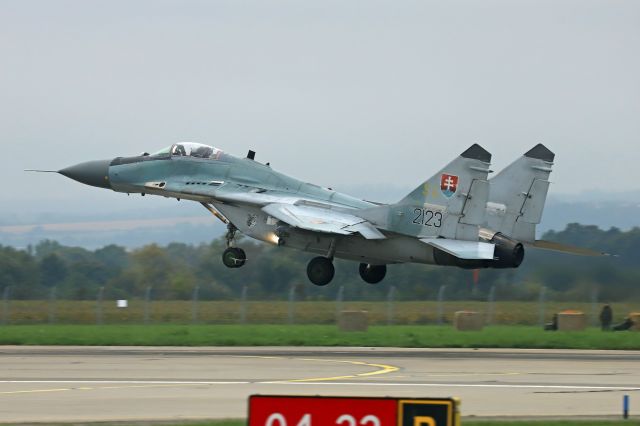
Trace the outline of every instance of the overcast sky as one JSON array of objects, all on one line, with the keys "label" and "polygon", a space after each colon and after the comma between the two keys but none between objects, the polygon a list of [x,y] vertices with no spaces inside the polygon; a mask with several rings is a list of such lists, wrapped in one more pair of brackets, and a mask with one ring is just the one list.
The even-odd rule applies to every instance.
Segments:
[{"label": "overcast sky", "polygon": [[125,198],[54,175],[28,175],[22,168],[60,168],[83,161],[153,151],[181,140],[196,140],[242,156],[254,148],[260,161],[270,161],[275,169],[311,182],[341,188],[365,185],[416,186],[475,141],[493,153],[493,170],[498,170],[540,141],[556,152],[553,193],[640,190],[640,2],[628,0],[444,1],[157,1],[0,1],[0,143],[5,157],[0,170],[3,186],[2,209],[15,209],[38,202],[47,206],[95,205]]}]

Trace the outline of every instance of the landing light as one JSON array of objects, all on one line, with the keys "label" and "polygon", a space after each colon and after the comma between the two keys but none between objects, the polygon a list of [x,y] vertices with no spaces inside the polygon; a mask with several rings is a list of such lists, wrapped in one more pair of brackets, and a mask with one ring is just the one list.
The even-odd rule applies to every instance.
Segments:
[{"label": "landing light", "polygon": [[279,241],[279,237],[274,233],[272,232],[267,235],[267,241],[277,245]]}]

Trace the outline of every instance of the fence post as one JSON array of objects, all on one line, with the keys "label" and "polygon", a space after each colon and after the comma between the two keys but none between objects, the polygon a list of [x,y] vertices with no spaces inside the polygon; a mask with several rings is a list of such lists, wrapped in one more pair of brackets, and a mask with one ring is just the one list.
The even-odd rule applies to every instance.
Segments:
[{"label": "fence post", "polygon": [[96,304],[96,324],[98,325],[102,325],[103,323],[103,300],[104,286],[101,286],[98,291],[97,295]]},{"label": "fence post", "polygon": [[395,312],[394,311],[394,302],[396,289],[395,286],[391,286],[389,289],[387,297],[387,325],[393,325],[394,321]]},{"label": "fence post", "polygon": [[149,323],[150,315],[150,310],[151,296],[152,286],[148,286],[146,289],[145,295],[144,310],[144,324],[148,324]]},{"label": "fence post", "polygon": [[336,298],[336,321],[339,320],[342,309],[344,297],[344,286],[341,285],[338,290]]},{"label": "fence post", "polygon": [[486,320],[487,325],[491,325],[492,324],[494,320],[495,310],[495,286],[492,285],[490,289],[487,301],[488,303],[487,317]]},{"label": "fence post", "polygon": [[442,325],[444,320],[444,306],[443,306],[445,295],[446,285],[441,285],[438,292],[437,307],[437,323],[438,325]]},{"label": "fence post", "polygon": [[8,325],[10,322],[10,286],[8,285],[4,288],[3,295],[3,302],[2,321],[3,325]]},{"label": "fence post", "polygon": [[598,299],[599,294],[597,285],[594,284],[592,288],[591,295],[591,322],[593,327],[598,327],[599,323],[598,306]]},{"label": "fence post", "polygon": [[56,292],[56,288],[55,286],[50,289],[49,302],[49,324],[54,324],[56,320],[56,298],[57,300]]},{"label": "fence post", "polygon": [[197,323],[198,319],[198,313],[199,291],[199,284],[194,287],[192,298],[192,323]]},{"label": "fence post", "polygon": [[288,323],[290,324],[294,324],[295,320],[295,312],[294,308],[295,298],[295,286],[291,286],[290,291],[289,289],[288,306]]},{"label": "fence post", "polygon": [[539,323],[540,327],[544,327],[545,325],[545,313],[546,291],[546,287],[544,286],[540,288],[539,301]]},{"label": "fence post", "polygon": [[246,323],[247,315],[247,297],[248,289],[247,285],[244,285],[242,289],[241,297],[240,314],[240,321],[241,325]]}]

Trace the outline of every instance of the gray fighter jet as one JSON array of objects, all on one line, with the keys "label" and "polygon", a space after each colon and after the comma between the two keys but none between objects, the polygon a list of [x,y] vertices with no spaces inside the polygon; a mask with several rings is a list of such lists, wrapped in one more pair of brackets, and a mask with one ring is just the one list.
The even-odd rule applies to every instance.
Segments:
[{"label": "gray fighter jet", "polygon": [[540,222],[547,193],[554,154],[543,145],[537,145],[493,178],[489,179],[491,154],[476,143],[395,204],[382,204],[366,201],[292,178],[254,160],[255,153],[250,150],[246,158],[235,157],[211,146],[184,141],[152,154],[81,163],[56,172],[82,183],[119,192],[157,195],[199,202],[227,226],[227,247],[222,256],[223,263],[230,268],[242,267],[247,259],[244,251],[235,244],[238,231],[253,238],[280,246],[293,248],[319,254],[308,263],[307,276],[314,285],[324,286],[334,278],[333,259],[337,257],[359,262],[359,273],[364,281],[372,284],[380,282],[385,276],[388,264],[419,263],[468,268],[517,268],[524,259],[524,244],[558,250],[579,251],[535,240],[535,227]]}]

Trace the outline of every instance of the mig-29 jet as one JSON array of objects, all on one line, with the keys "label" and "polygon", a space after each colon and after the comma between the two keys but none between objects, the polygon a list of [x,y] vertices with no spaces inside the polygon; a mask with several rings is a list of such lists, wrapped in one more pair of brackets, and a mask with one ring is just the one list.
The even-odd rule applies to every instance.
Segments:
[{"label": "mig-29 jet", "polygon": [[580,253],[553,243],[535,241],[535,228],[541,219],[555,155],[540,143],[489,180],[491,154],[476,143],[395,204],[383,204],[366,201],[284,175],[254,160],[255,153],[251,150],[245,158],[235,157],[211,146],[185,141],[151,154],[80,163],[56,172],[85,184],[125,193],[149,194],[199,202],[227,226],[226,247],[221,259],[228,268],[242,267],[246,261],[245,251],[235,245],[237,231],[256,239],[317,254],[308,264],[307,275],[312,284],[324,286],[334,278],[333,258],[359,261],[359,274],[365,282],[374,284],[384,279],[388,264],[418,263],[469,268],[517,268],[524,259],[525,245]]}]

